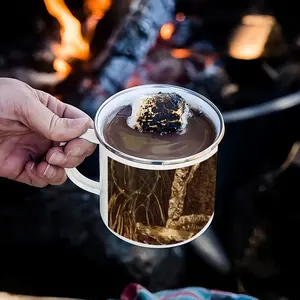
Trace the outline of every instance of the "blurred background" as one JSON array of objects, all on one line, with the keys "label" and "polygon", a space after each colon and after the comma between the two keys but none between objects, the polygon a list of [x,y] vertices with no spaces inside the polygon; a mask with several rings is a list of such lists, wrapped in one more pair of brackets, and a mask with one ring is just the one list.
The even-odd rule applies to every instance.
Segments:
[{"label": "blurred background", "polygon": [[[208,231],[190,244],[172,249],[149,250],[131,246],[117,239],[107,231],[99,216],[99,200],[68,182],[61,187],[50,187],[42,190],[1,179],[0,224],[0,290],[23,294],[99,299],[118,297],[126,285],[136,281],[152,291],[189,286],[197,286],[243,293],[267,300],[299,299],[297,292],[297,273],[300,268],[300,253],[297,241],[300,224],[299,186],[300,176],[299,136],[300,96],[300,30],[299,11],[296,1],[227,0],[31,0],[30,4],[25,1],[2,1],[0,15],[0,76],[16,78],[54,95],[60,100],[79,107],[93,117],[100,104],[111,95],[124,88],[150,83],[167,83],[189,88],[203,94],[217,105],[223,113],[226,125],[226,133],[219,150],[216,208],[214,220]],[[94,153],[79,169],[90,178],[98,179],[98,154]]]}]

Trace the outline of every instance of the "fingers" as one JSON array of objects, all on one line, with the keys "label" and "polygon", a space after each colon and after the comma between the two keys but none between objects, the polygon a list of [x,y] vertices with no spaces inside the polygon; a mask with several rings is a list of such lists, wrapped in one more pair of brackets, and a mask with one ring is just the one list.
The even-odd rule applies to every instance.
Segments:
[{"label": "fingers", "polygon": [[21,182],[37,187],[44,187],[48,185],[59,185],[64,183],[67,179],[67,177],[64,168],[71,168],[76,167],[81,164],[86,157],[92,154],[95,149],[96,145],[93,144],[82,139],[74,139],[68,143],[64,148],[58,146],[51,148],[48,152],[46,156],[46,160],[38,164],[34,164],[33,162],[28,162],[25,167],[25,170],[15,180]]},{"label": "fingers", "polygon": [[34,164],[33,162],[28,162],[25,167],[25,170],[15,180],[21,182],[37,187],[44,187],[48,185],[59,185],[64,183],[67,179],[67,177],[64,168],[69,168],[76,167],[81,164],[86,157],[92,154],[95,149],[96,145],[93,144],[82,139],[75,139],[70,142],[63,148],[58,146],[51,148],[48,152],[46,156],[46,160],[38,164]]},{"label": "fingers", "polygon": [[34,90],[35,94],[40,101],[36,101],[30,102],[26,108],[28,117],[27,120],[31,128],[53,141],[62,142],[71,140],[78,137],[89,129],[93,127],[93,121],[88,115],[76,108],[60,101],[49,94],[38,90]]},{"label": "fingers", "polygon": [[85,140],[81,139],[74,139],[66,144],[65,148],[59,147],[54,147],[49,150],[46,156],[46,161],[53,166],[57,166],[65,168],[69,168],[76,167],[82,163],[86,157],[91,155],[94,151],[97,146]]},{"label": "fingers", "polygon": [[40,178],[47,182],[48,184],[53,185],[59,185],[64,183],[67,179],[67,177],[64,169],[63,168],[51,165],[44,161],[43,161],[35,167],[31,168],[31,172],[35,174]]},{"label": "fingers", "polygon": [[44,136],[50,140],[60,142],[68,141],[78,137],[82,134],[87,131],[88,128],[92,127],[92,120],[86,117],[73,119],[69,118],[61,118],[50,110],[40,102],[37,102],[30,108],[31,112],[29,113],[30,117],[30,127]]},{"label": "fingers", "polygon": [[43,187],[47,186],[48,184],[44,179],[39,177],[33,170],[34,167],[33,162],[28,162],[25,167],[25,169],[15,180],[29,185],[42,188]]},{"label": "fingers", "polygon": [[67,179],[67,177],[64,169],[62,168],[50,165],[44,161],[39,164],[35,164],[32,162],[28,162],[25,167],[24,171],[16,178],[16,182],[17,181],[37,187],[41,188],[46,186],[50,184],[51,185],[59,185],[64,183]]}]

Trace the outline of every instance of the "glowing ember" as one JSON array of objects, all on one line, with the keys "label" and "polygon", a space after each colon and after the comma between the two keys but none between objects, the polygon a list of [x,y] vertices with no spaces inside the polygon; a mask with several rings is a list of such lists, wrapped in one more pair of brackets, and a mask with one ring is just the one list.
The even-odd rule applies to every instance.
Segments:
[{"label": "glowing ember", "polygon": [[161,38],[165,40],[169,40],[172,36],[175,30],[174,25],[170,23],[166,23],[168,24],[164,24],[161,28],[160,33]]},{"label": "glowing ember", "polygon": [[171,52],[172,57],[173,57],[177,59],[182,59],[187,58],[191,56],[191,51],[188,49],[184,49],[185,48],[181,49],[172,49]]},{"label": "glowing ember", "polygon": [[177,13],[176,16],[176,20],[179,22],[183,22],[186,18],[184,14],[182,13]]}]

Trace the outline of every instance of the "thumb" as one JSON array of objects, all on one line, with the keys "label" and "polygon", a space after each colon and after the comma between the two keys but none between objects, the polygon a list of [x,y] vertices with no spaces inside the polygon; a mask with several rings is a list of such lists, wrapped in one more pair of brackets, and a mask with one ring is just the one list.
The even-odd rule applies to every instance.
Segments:
[{"label": "thumb", "polygon": [[[41,134],[50,140],[57,142],[66,142],[78,137],[88,130],[93,124],[92,120],[82,112],[83,116],[76,118],[62,118],[57,115],[44,105],[41,102],[37,101],[34,106],[34,111],[30,115],[30,124],[33,129]],[[60,100],[55,99],[56,101]]]},{"label": "thumb", "polygon": [[51,117],[50,122],[48,122],[48,131],[44,132],[44,136],[53,141],[60,142],[68,141],[78,137],[87,131],[90,126],[90,119],[85,117],[81,118],[73,119],[65,118],[61,118],[51,112],[52,116]]}]

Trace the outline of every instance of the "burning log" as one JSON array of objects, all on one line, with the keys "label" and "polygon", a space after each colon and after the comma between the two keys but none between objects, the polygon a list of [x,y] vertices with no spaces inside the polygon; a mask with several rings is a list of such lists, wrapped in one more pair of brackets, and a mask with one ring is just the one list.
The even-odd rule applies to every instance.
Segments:
[{"label": "burning log", "polygon": [[[174,0],[125,0],[122,5],[116,5],[113,1],[109,0],[97,2],[85,0],[85,8],[86,19],[82,24],[76,18],[63,0],[48,1],[44,0],[45,6],[49,14],[56,20],[60,30],[60,40],[46,40],[41,47],[43,54],[41,58],[39,52],[33,54],[33,61],[40,67],[25,66],[13,68],[9,65],[7,70],[2,68],[3,75],[18,78],[37,88],[50,89],[52,94],[64,94],[63,101],[78,106],[83,98],[99,101],[103,101],[110,95],[121,89],[155,42],[162,25],[171,20],[174,9]],[[113,11],[114,19],[120,19],[120,15],[125,16],[124,20],[120,20],[115,25],[108,42],[104,47],[97,46],[97,51],[101,51],[100,55],[95,55],[90,47],[92,43],[97,45],[102,44],[96,31],[96,25],[108,11]],[[89,77],[82,80],[83,74]],[[47,69],[43,69],[46,64]]]},{"label": "burning log", "polygon": [[[112,4],[112,0],[91,1],[87,0],[84,1],[81,15],[85,15],[85,20],[82,22],[73,15],[73,5],[67,5],[64,0],[44,0],[44,7],[51,17],[57,21],[53,29],[50,23],[45,23],[45,15],[42,19],[40,15],[36,26],[39,33],[37,40],[32,43],[36,45],[32,49],[25,51],[8,51],[4,49],[7,54],[4,60],[4,66],[0,56],[0,64],[2,68],[1,74],[5,76],[13,77],[26,82],[36,88],[56,90],[57,85],[63,84],[71,74],[78,72],[78,78],[77,83],[82,77],[82,73],[88,70],[87,65],[92,55],[91,43],[95,33],[97,25],[111,8]],[[72,76],[71,89],[74,89],[74,81]],[[114,16],[117,20],[119,16]]]},{"label": "burning log", "polygon": [[171,19],[174,9],[174,0],[135,0],[131,5],[129,13],[118,32],[115,38],[115,42],[110,52],[110,54],[105,60],[100,72],[96,77],[99,85],[104,92],[103,99],[97,92],[83,89],[83,93],[88,94],[89,101],[95,101],[99,102],[104,101],[106,97],[115,93],[123,88],[124,84],[130,77],[136,68],[142,61],[155,42],[159,33],[161,26]]},{"label": "burning log", "polygon": [[99,77],[99,81],[103,89],[105,89],[109,94],[113,94],[123,87],[124,82],[128,79],[135,69],[137,65],[141,62],[156,40],[157,36],[162,25],[171,18],[174,8],[174,0],[137,0],[133,2],[128,18],[125,21],[123,27],[120,31],[119,38],[112,50],[111,56],[108,59]]}]

